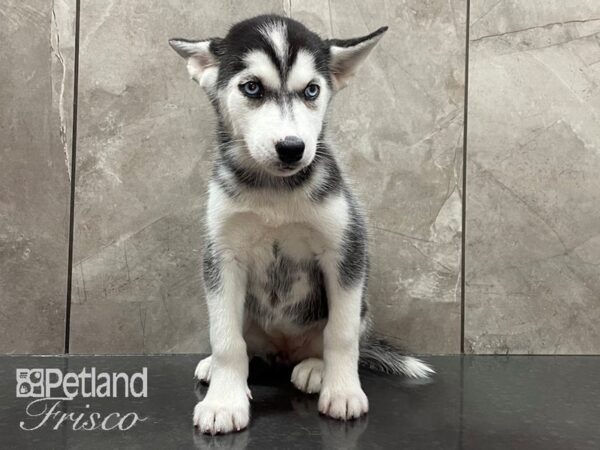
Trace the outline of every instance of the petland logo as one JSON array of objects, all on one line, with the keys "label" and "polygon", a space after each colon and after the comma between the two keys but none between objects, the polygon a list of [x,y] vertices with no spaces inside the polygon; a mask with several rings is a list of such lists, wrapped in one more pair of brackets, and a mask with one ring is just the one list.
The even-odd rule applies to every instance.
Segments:
[{"label": "petland logo", "polygon": [[83,368],[80,373],[70,372],[65,373],[59,368],[32,369],[16,368],[16,397],[34,399],[24,408],[28,419],[20,421],[20,429],[30,431],[46,428],[57,430],[62,426],[70,426],[76,431],[105,430],[118,430],[125,431],[131,429],[139,422],[145,421],[148,417],[140,417],[136,412],[102,414],[98,412],[91,411],[89,403],[85,404],[85,412],[64,412],[61,407],[62,402],[70,401],[77,397],[86,398],[115,398],[120,397],[147,398],[148,385],[147,369],[145,366],[141,371],[131,374],[120,372],[97,372],[95,368]]}]

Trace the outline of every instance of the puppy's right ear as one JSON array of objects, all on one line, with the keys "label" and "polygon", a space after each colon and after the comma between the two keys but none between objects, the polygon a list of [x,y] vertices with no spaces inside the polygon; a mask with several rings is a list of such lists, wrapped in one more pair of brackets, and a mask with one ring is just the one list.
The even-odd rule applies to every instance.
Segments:
[{"label": "puppy's right ear", "polygon": [[218,38],[196,41],[176,38],[169,41],[170,46],[181,56],[187,60],[187,69],[191,78],[199,83],[205,89],[210,92],[215,89],[217,80],[220,49],[222,40]]}]

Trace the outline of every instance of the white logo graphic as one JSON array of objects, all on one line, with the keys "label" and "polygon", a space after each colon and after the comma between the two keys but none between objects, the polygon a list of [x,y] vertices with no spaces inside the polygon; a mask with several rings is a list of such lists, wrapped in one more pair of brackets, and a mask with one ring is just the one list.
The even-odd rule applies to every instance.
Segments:
[{"label": "white logo graphic", "polygon": [[43,369],[16,369],[17,392],[16,393],[17,397],[30,397],[39,398],[44,397],[44,384]]},{"label": "white logo graphic", "polygon": [[86,411],[78,414],[61,412],[60,403],[78,398],[112,398],[123,397],[144,398],[148,396],[148,379],[147,368],[143,367],[141,371],[130,374],[122,372],[97,372],[95,368],[84,368],[79,372],[65,372],[57,368],[20,368],[16,369],[16,397],[34,399],[24,408],[28,419],[20,422],[21,429],[31,431],[46,427],[56,430],[63,426],[71,425],[73,430],[129,430],[139,422],[145,421],[148,417],[140,417],[136,412],[102,414],[90,410],[90,404],[85,404]]}]

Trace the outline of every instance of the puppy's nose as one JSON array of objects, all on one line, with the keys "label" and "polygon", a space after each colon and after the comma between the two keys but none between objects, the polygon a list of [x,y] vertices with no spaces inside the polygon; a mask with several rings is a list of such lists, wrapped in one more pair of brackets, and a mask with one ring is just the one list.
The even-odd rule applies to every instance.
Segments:
[{"label": "puppy's nose", "polygon": [[300,138],[296,136],[286,136],[284,139],[276,143],[275,147],[280,160],[285,163],[295,163],[299,161],[302,157],[305,146],[304,142]]}]

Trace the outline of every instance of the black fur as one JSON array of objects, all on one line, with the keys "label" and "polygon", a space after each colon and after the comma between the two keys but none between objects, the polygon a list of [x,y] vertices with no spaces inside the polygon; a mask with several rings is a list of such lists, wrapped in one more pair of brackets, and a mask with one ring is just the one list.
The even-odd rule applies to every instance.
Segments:
[{"label": "black fur", "polygon": [[362,216],[356,204],[356,202],[348,190],[345,193],[348,203],[350,220],[344,232],[342,241],[341,252],[341,257],[338,265],[339,279],[342,286],[347,287],[352,287],[364,278],[368,266],[367,239],[366,227]]},{"label": "black fur", "polygon": [[205,287],[209,291],[216,291],[219,287],[221,282],[220,257],[217,252],[214,243],[208,239],[204,248],[203,257],[203,275]]},{"label": "black fur", "polygon": [[[329,50],[327,44],[316,34],[309,30],[301,23],[289,18],[276,15],[261,15],[238,23],[232,26],[225,38],[219,41],[214,50],[211,45],[211,50],[219,59],[219,70],[218,83],[219,87],[224,87],[234,75],[244,69],[243,56],[251,50],[262,50],[268,55],[279,70],[283,80],[287,78],[287,70],[293,65],[299,49],[304,48],[311,52],[314,56],[317,69],[330,84],[331,82],[329,71]],[[276,21],[283,22],[287,28],[289,48],[287,61],[280,62],[272,47],[260,30],[265,25]]]},{"label": "black fur", "polygon": [[367,261],[367,268],[365,271],[365,280],[363,284],[363,288],[362,292],[361,303],[360,315],[361,319],[365,318],[367,315],[369,311],[369,305],[367,296],[368,280],[368,258]]},{"label": "black fur", "polygon": [[355,38],[349,39],[329,39],[323,42],[328,46],[347,47],[351,47],[357,45],[361,43],[369,40],[377,36],[382,34],[388,30],[388,26],[384,26],[373,32],[367,35]]},{"label": "black fur", "polygon": [[421,378],[427,379],[435,373],[430,367],[418,359],[403,354],[401,350],[382,339],[370,338],[361,340],[360,347],[359,365],[371,370],[396,375],[406,375],[412,378]]},{"label": "black fur", "polygon": [[[268,322],[273,318],[277,309],[281,308],[285,316],[290,318],[299,325],[305,325],[309,323],[327,318],[328,314],[327,298],[325,290],[324,276],[316,260],[296,261],[285,255],[280,249],[278,243],[273,244],[273,261],[267,269],[267,282],[258,287],[257,280],[250,280],[249,284],[253,292],[246,297],[247,312],[259,322]],[[301,277],[305,277],[310,290],[306,297],[297,303],[293,304],[288,303],[289,294],[295,284]],[[256,297],[258,289],[268,299],[267,304],[261,303]]]},{"label": "black fur", "polygon": [[320,180],[318,185],[310,191],[310,198],[317,203],[321,202],[330,195],[335,195],[341,192],[344,187],[344,184],[341,172],[337,163],[333,155],[328,146],[321,142],[317,146],[315,161],[314,163],[321,164],[325,169],[325,176]]},{"label": "black fur", "polygon": [[268,309],[263,307],[258,299],[251,293],[247,292],[245,299],[245,311],[249,316],[253,317],[256,321],[260,323],[269,322],[273,319],[272,311]]}]

